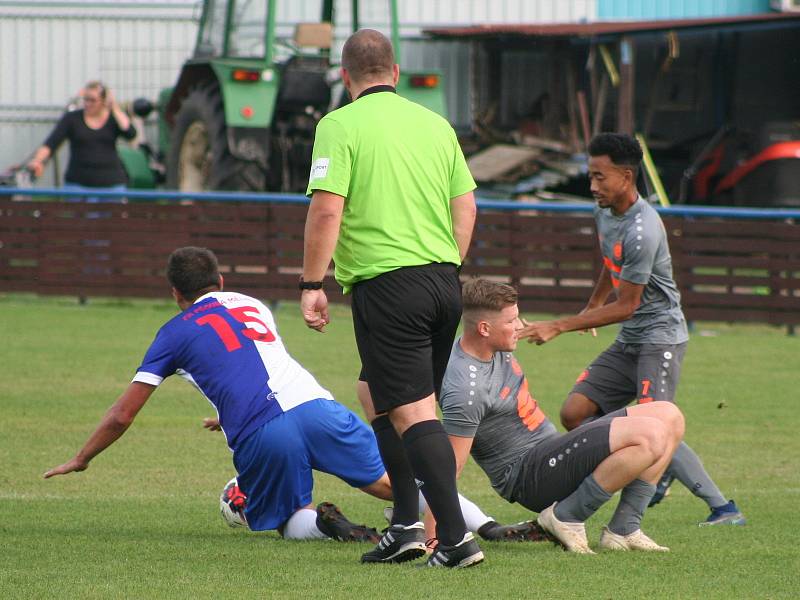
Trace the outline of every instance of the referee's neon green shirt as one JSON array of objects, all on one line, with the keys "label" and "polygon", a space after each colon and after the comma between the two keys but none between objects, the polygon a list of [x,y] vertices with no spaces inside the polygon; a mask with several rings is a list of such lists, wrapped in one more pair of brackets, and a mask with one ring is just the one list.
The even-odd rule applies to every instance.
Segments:
[{"label": "referee's neon green shirt", "polygon": [[337,246],[333,255],[336,279],[346,292],[356,283],[402,267],[438,263],[460,264],[460,255],[453,233],[449,200],[476,188],[452,127],[439,115],[390,91],[379,91],[360,96],[355,102],[327,114],[317,126],[307,196],[318,190],[324,190],[346,198]]}]

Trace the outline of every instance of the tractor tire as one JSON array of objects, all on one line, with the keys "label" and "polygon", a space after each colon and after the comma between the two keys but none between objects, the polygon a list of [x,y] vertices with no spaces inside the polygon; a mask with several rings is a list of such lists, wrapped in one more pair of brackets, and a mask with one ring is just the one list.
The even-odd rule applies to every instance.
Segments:
[{"label": "tractor tire", "polygon": [[187,192],[195,192],[213,190],[244,191],[265,191],[267,172],[256,162],[239,159],[231,153],[228,144],[223,102],[218,86],[206,85],[193,89],[182,103],[176,115],[167,163],[167,184],[169,188]]}]

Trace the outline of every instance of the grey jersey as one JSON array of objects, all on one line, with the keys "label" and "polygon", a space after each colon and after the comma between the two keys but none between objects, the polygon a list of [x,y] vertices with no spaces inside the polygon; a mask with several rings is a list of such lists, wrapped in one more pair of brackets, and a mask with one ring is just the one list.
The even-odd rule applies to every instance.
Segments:
[{"label": "grey jersey", "polygon": [[673,279],[671,258],[664,225],[656,210],[640,197],[622,216],[615,216],[609,208],[603,209],[596,207],[594,213],[603,259],[615,289],[619,286],[620,279],[644,286],[640,305],[631,318],[623,322],[616,340],[624,343],[679,344],[688,340],[688,331],[680,303],[680,294]]},{"label": "grey jersey", "polygon": [[491,361],[485,362],[466,354],[460,347],[460,337],[454,344],[445,375],[440,398],[444,428],[449,435],[474,438],[471,455],[488,476],[493,487],[503,498],[510,499],[523,458],[530,449],[542,441],[558,434],[556,428],[545,415],[530,392],[527,380],[512,353],[496,352]]}]

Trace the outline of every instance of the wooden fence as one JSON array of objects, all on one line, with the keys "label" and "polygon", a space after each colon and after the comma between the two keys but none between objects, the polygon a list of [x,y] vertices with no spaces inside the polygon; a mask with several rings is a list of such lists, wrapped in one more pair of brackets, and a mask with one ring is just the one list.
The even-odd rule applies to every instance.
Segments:
[{"label": "wooden fence", "polygon": [[[186,245],[208,246],[218,255],[227,287],[268,300],[297,300],[299,293],[296,286],[301,270],[304,225],[307,206],[258,202],[200,202],[190,205],[135,203],[127,204],[19,201],[0,196],[0,292],[28,292],[76,296],[167,297],[169,290],[164,274],[166,258],[174,248]],[[685,312],[690,320],[747,321],[793,326],[800,323],[800,226],[792,221],[668,217],[664,219],[669,235],[676,279],[681,290]],[[601,266],[593,220],[587,213],[559,214],[531,211],[497,211],[482,209],[479,213],[474,240],[463,274],[496,277],[518,286],[522,310],[551,313],[571,313],[583,308]],[[332,280],[326,287],[331,301],[346,301]]]}]

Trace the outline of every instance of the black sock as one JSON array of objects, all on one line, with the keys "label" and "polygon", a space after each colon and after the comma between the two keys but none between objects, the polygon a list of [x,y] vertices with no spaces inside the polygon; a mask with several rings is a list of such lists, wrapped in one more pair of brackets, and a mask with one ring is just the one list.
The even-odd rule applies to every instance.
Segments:
[{"label": "black sock", "polygon": [[456,485],[456,464],[451,444],[440,422],[436,419],[417,423],[406,430],[403,436],[403,442],[417,482],[437,522],[437,536],[442,545],[451,546],[461,542],[467,530],[460,506]]},{"label": "black sock", "polygon": [[409,525],[419,521],[419,500],[418,491],[411,466],[406,455],[406,451],[401,439],[397,434],[387,415],[378,416],[372,423],[372,426],[383,462],[391,482],[394,506],[391,524]]}]

